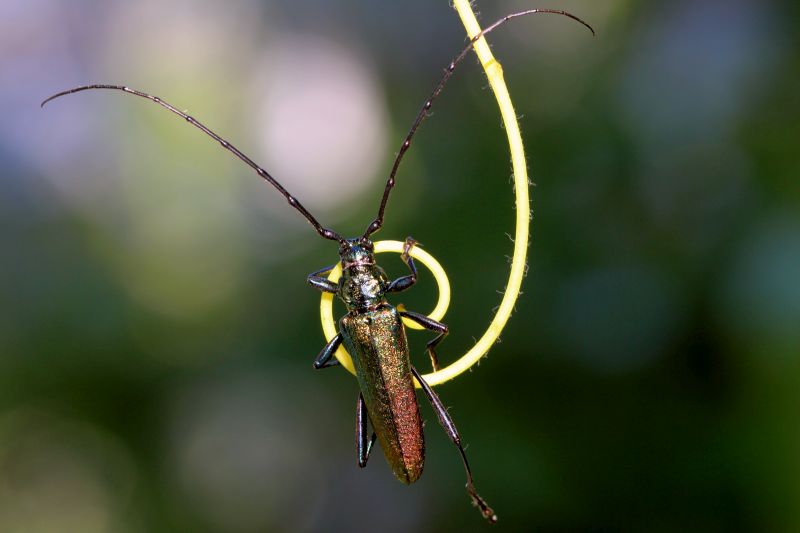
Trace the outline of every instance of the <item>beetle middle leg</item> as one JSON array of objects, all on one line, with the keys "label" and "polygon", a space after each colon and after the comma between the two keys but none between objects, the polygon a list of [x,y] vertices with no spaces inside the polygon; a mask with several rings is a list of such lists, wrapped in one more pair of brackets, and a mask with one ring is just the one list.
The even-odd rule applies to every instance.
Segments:
[{"label": "beetle middle leg", "polygon": [[425,394],[428,398],[437,416],[438,420],[450,439],[457,447],[460,453],[465,469],[467,477],[466,489],[474,505],[478,507],[484,518],[493,523],[497,521],[497,517],[492,509],[482,497],[476,491],[470,467],[458,431],[452,418],[438,396],[427,383],[416,369],[411,365],[411,372],[420,384]]},{"label": "beetle middle leg", "polygon": [[435,350],[436,346],[448,335],[449,329],[446,324],[439,322],[419,313],[407,311],[399,311],[400,315],[409,319],[429,330],[434,331],[439,333],[436,337],[427,343],[426,350],[431,360],[432,366],[434,371],[438,371],[440,368]]},{"label": "beetle middle leg", "polygon": [[321,369],[330,367],[340,365],[339,361],[334,355],[336,351],[341,344],[343,339],[341,333],[339,333],[331,339],[320,352],[313,363],[313,367],[316,369]]},{"label": "beetle middle leg", "polygon": [[368,441],[367,436],[367,428],[368,414],[366,406],[362,393],[359,393],[357,404],[356,447],[357,447],[358,465],[362,468],[366,466],[370,453],[376,439],[376,433],[373,431]]}]

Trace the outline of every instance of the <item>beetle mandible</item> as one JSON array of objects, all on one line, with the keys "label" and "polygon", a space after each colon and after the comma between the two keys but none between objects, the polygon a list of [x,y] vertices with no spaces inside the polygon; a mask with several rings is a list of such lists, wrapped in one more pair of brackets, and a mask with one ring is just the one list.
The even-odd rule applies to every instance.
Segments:
[{"label": "beetle mandible", "polygon": [[[42,102],[41,106],[58,97],[91,89],[117,90],[147,99],[167,109],[202,131],[240,159],[283,195],[287,202],[307,220],[322,238],[338,242],[342,276],[336,284],[324,277],[335,265],[314,272],[307,277],[308,283],[319,290],[337,295],[345,304],[348,313],[339,320],[339,332],[321,351],[313,363],[314,368],[319,369],[340,365],[334,354],[340,345],[344,345],[353,358],[360,390],[357,403],[356,447],[359,467],[365,467],[376,438],[395,476],[403,483],[413,483],[421,475],[424,463],[424,436],[414,382],[415,377],[430,402],[441,425],[459,452],[466,472],[466,489],[473,503],[488,521],[495,522],[498,517],[477,491],[461,439],[452,418],[437,395],[411,363],[402,318],[406,318],[435,333],[435,338],[426,344],[434,371],[439,370],[435,348],[448,334],[448,326],[421,314],[400,310],[388,303],[385,295],[406,290],[417,282],[417,269],[409,252],[416,243],[411,237],[406,238],[401,258],[411,273],[391,281],[382,268],[376,264],[372,235],[381,229],[389,196],[395,185],[397,171],[415,133],[456,68],[479,39],[510,20],[521,16],[544,13],[566,16],[594,31],[585,21],[563,10],[531,9],[506,15],[476,34],[448,65],[438,83],[418,113],[396,156],[384,189],[377,215],[358,238],[345,238],[335,231],[321,225],[314,216],[271,175],[238,149],[197,120],[158,97],[122,85],[96,84],[77,87],[54,94]],[[368,433],[368,419],[373,431]]]}]

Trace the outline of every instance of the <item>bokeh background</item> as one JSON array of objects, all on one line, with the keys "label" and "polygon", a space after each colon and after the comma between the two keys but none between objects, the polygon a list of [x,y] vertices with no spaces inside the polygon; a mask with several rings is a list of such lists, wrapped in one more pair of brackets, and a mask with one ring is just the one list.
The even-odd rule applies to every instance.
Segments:
[{"label": "bokeh background", "polygon": [[[37,107],[52,92],[90,82],[123,83],[158,95],[191,112],[265,166],[323,222],[346,234],[359,234],[373,216],[394,153],[441,70],[466,41],[462,26],[446,1],[323,0],[210,2],[2,0],[0,15],[0,532],[484,531],[485,526],[467,501],[460,462],[427,405],[427,473],[411,488],[394,480],[378,450],[363,472],[356,467],[353,437],[357,383],[341,369],[313,372],[310,364],[324,342],[318,322],[318,293],[305,284],[305,274],[336,260],[336,251],[239,161],[164,109],[117,92],[83,93]],[[570,9],[594,24],[598,37],[561,17],[535,17],[510,24],[490,37],[520,115],[535,187],[530,269],[517,310],[501,340],[478,369],[438,388],[466,440],[480,491],[498,511],[501,531],[799,531],[800,519],[800,54],[798,4],[790,0],[540,1],[535,6]],[[470,57],[456,73],[402,166],[381,239],[414,236],[448,268],[455,293],[441,359],[450,361],[470,347],[489,322],[506,280],[514,216],[508,152],[496,105],[476,60]],[[417,288],[392,301],[424,312],[436,301],[435,287],[425,271]],[[477,6],[485,23],[532,4],[520,1],[484,0]],[[424,333],[412,333],[413,361],[425,368]],[[385,267],[396,276],[405,271],[399,259],[388,256]]]}]

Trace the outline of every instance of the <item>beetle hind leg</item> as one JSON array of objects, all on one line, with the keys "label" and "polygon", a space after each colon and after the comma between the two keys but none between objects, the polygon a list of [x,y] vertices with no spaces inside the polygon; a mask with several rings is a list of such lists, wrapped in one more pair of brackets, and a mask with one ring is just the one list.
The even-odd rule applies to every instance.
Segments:
[{"label": "beetle hind leg", "polygon": [[426,350],[431,360],[433,371],[438,371],[440,368],[437,355],[435,350],[437,346],[449,333],[449,329],[446,324],[439,322],[419,313],[407,311],[400,311],[400,315],[409,319],[429,330],[440,333],[436,337],[427,343]]},{"label": "beetle hind leg", "polygon": [[367,425],[368,415],[365,402],[361,393],[359,393],[357,404],[356,444],[358,460],[358,466],[362,468],[366,466],[370,453],[376,439],[376,435],[373,431],[368,441],[367,438]]},{"label": "beetle hind leg", "polygon": [[441,425],[450,439],[457,447],[460,453],[466,473],[467,478],[466,489],[474,505],[478,508],[485,519],[491,523],[497,522],[497,517],[493,510],[481,496],[477,493],[469,464],[458,431],[452,418],[437,395],[422,377],[420,373],[411,365],[411,371],[421,386],[425,394],[428,398],[434,410]]},{"label": "beetle hind leg", "polygon": [[313,364],[314,369],[321,369],[339,365],[340,363],[334,355],[338,348],[341,344],[343,339],[341,333],[339,333],[331,339],[331,340],[321,351],[316,358]]}]

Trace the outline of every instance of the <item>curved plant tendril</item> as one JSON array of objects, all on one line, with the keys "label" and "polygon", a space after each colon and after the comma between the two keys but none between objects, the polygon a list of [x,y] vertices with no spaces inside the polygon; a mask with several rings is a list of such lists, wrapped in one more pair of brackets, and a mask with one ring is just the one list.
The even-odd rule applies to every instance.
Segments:
[{"label": "curved plant tendril", "polygon": [[[530,220],[529,187],[525,155],[517,119],[503,75],[502,67],[494,57],[485,39],[481,37],[472,45],[486,74],[499,106],[511,153],[516,203],[516,228],[514,238],[514,249],[509,277],[500,305],[488,328],[473,347],[453,363],[435,372],[422,376],[430,386],[443,383],[461,374],[474,365],[485,355],[496,341],[509,318],[519,295],[522,282],[526,270]],[[430,268],[436,278],[440,291],[439,304],[429,317],[440,321],[448,305],[441,306],[444,295],[449,303],[449,283],[444,272],[435,260],[416,246],[411,251],[411,255]],[[471,39],[482,31],[471,6],[469,0],[454,0],[454,5]],[[333,294],[322,295],[321,312],[324,333],[329,342],[337,332],[332,313]],[[377,253],[380,247],[386,246],[382,251],[402,252],[402,243],[398,241],[382,241],[375,244]],[[352,361],[344,348],[340,347],[335,355],[346,369],[354,373]],[[338,280],[341,271],[333,271],[329,277],[333,281]],[[437,277],[437,269],[441,271]]]}]

